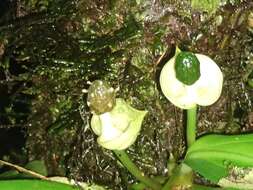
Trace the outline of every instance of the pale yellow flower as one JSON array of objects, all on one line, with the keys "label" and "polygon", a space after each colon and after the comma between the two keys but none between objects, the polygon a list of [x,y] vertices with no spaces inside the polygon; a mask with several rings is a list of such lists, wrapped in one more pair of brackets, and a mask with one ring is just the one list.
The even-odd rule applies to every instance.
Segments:
[{"label": "pale yellow flower", "polygon": [[139,133],[143,119],[147,112],[148,111],[140,111],[135,109],[126,103],[123,99],[117,98],[116,100],[116,104],[111,111],[107,112],[98,115],[94,113],[91,120],[91,125],[92,129],[96,135],[98,135],[97,143],[105,148],[113,150],[122,150],[127,148],[132,145],[135,141]]},{"label": "pale yellow flower", "polygon": [[160,77],[160,84],[162,91],[168,100],[175,105],[180,108],[184,109],[188,109],[192,108],[197,105],[206,106],[210,105],[217,101],[220,96],[222,90],[223,78],[222,72],[215,62],[212,59],[205,55],[199,54],[195,54],[198,59],[200,63],[200,78],[196,82],[191,85],[187,85],[182,83],[176,78],[174,65],[175,63],[175,56],[166,63],[161,72]]}]

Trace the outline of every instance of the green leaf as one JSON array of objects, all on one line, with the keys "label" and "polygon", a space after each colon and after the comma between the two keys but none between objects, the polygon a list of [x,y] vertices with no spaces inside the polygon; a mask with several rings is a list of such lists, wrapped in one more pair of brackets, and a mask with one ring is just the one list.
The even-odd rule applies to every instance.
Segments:
[{"label": "green leaf", "polygon": [[12,178],[16,178],[20,175],[18,171],[14,170],[9,170],[11,171],[7,171],[0,174],[0,179],[7,179],[8,177],[8,179]]},{"label": "green leaf", "polygon": [[[105,187],[94,184],[89,184],[84,182],[74,181],[73,179],[69,179],[65,177],[56,176],[48,178],[52,181],[62,183],[74,186],[74,185],[78,184],[79,189],[88,190],[104,190],[108,188],[105,188]],[[75,190],[74,188],[73,190]]]},{"label": "green leaf", "polygon": [[30,162],[24,167],[27,169],[35,172],[44,176],[47,176],[47,169],[45,165],[44,161],[39,160],[35,160]]},{"label": "green leaf", "polygon": [[192,190],[239,190],[241,189],[231,188],[226,188],[212,187],[205,186],[199,185],[195,185],[195,184],[189,189]]},{"label": "green leaf", "polygon": [[[44,176],[47,176],[47,170],[45,165],[43,161],[37,160],[35,160],[30,162],[23,168],[25,168],[29,170],[33,171]],[[0,179],[4,179],[9,178],[7,179],[14,178],[29,178],[34,177],[34,176],[27,174],[18,172],[17,170],[10,170],[5,172],[1,174],[0,175]]]},{"label": "green leaf", "polygon": [[244,135],[209,135],[199,138],[188,150],[184,162],[194,170],[212,182],[217,183],[223,178],[228,177],[231,173],[232,169],[239,167],[240,168],[253,168],[253,153],[252,149],[253,145],[253,134],[246,134]]},{"label": "green leaf", "polygon": [[200,75],[200,63],[197,57],[193,53],[189,52],[181,52],[176,55],[175,64],[175,66],[176,78],[183,83],[187,85],[191,85],[193,84],[199,79]]},{"label": "green leaf", "polygon": [[252,88],[253,88],[253,79],[249,79],[248,81],[248,85]]},{"label": "green leaf", "polygon": [[7,190],[47,190],[79,190],[79,187],[74,187],[74,186],[56,182],[51,181],[39,180],[0,180],[0,189]]},{"label": "green leaf", "polygon": [[214,13],[218,9],[220,2],[220,0],[192,0],[191,3],[192,8],[197,10],[206,12],[210,14]]},{"label": "green leaf", "polygon": [[79,189],[88,190],[106,190],[106,188],[99,186],[95,184],[90,184],[78,182],[78,186],[73,184],[77,184],[75,182],[71,181],[64,177],[54,177],[53,179],[47,180],[24,179],[6,180],[0,180],[0,189],[3,190],[81,190]]}]

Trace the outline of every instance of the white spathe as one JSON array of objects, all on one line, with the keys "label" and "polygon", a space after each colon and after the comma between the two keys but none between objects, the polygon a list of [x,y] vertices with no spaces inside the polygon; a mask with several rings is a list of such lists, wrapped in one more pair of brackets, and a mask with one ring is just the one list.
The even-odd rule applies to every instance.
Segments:
[{"label": "white spathe", "polygon": [[99,136],[97,140],[98,144],[99,144],[105,148],[112,150],[122,150],[127,148],[132,145],[135,141],[138,135],[141,128],[141,125],[145,115],[146,115],[147,111],[140,111],[133,108],[124,101],[123,99],[117,98],[115,107],[109,112],[104,113],[99,115],[93,114],[91,121],[91,127],[95,134]]},{"label": "white spathe", "polygon": [[161,72],[160,77],[160,84],[162,91],[168,100],[178,107],[184,109],[188,109],[192,108],[197,105],[206,106],[210,105],[217,101],[220,96],[222,90],[223,80],[223,76],[221,71],[217,64],[213,60],[207,56],[202,54],[195,54],[200,62],[200,77],[194,84],[190,85],[186,85],[179,81],[176,77],[174,65],[175,65],[175,56],[166,63]]}]

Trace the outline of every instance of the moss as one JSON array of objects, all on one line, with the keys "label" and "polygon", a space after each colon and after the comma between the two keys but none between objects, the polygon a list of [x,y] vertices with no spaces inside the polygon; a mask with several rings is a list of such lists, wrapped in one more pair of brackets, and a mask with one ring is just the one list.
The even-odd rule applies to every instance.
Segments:
[{"label": "moss", "polygon": [[[182,49],[209,55],[220,65],[225,76],[225,80],[223,94],[215,105],[205,108],[201,108],[199,115],[199,134],[210,132],[234,133],[234,125],[230,125],[231,130],[226,127],[236,121],[236,132],[245,131],[245,120],[251,111],[252,99],[250,95],[252,89],[247,87],[245,79],[249,76],[248,69],[252,62],[252,32],[248,29],[247,18],[253,5],[242,2],[235,5],[228,3],[222,5],[216,13],[210,16],[191,10],[189,1],[180,1],[172,0],[140,3],[141,1],[130,3],[126,1],[87,1],[83,0],[73,1],[58,0],[48,1],[42,10],[37,3],[46,1],[30,1],[25,7],[24,15],[14,16],[8,19],[4,19],[0,27],[1,39],[5,39],[1,62],[6,58],[10,58],[10,67],[1,67],[1,89],[9,93],[2,95],[9,100],[0,111],[4,116],[4,122],[0,125],[26,126],[26,148],[29,160],[42,159],[47,163],[50,175],[68,175],[78,180],[91,181],[110,186],[115,189],[127,189],[133,179],[117,162],[111,152],[103,149],[97,145],[95,136],[89,128],[90,111],[86,103],[87,95],[81,92],[89,87],[88,82],[98,79],[106,81],[115,88],[120,88],[116,95],[125,99],[138,109],[145,109],[149,111],[137,141],[128,151],[131,156],[140,168],[148,174],[157,175],[167,175],[167,160],[171,152],[177,160],[182,158],[185,149],[183,131],[184,133],[183,113],[166,100],[159,88],[157,77],[163,64],[168,60],[175,44],[179,45]],[[16,99],[24,99],[26,109],[20,112],[27,114],[20,120],[11,118],[18,118],[19,110],[9,109],[10,105],[17,105]],[[243,114],[238,115],[236,110],[241,110]]]}]

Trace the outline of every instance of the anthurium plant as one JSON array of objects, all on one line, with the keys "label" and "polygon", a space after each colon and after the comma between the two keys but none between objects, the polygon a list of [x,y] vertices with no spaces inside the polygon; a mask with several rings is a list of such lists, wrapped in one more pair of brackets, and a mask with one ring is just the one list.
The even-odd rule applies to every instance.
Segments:
[{"label": "anthurium plant", "polygon": [[[202,137],[196,137],[197,121],[197,114],[198,106],[209,106],[218,100],[222,91],[223,79],[223,75],[218,65],[209,57],[205,55],[186,52],[176,49],[175,55],[165,64],[161,71],[160,78],[160,85],[162,92],[169,101],[171,103],[187,112],[186,131],[186,142],[187,146],[185,157],[181,160],[175,160],[171,155],[168,162],[168,176],[149,176],[139,169],[130,158],[125,150],[133,144],[141,130],[142,123],[147,113],[145,110],[139,110],[135,108],[122,98],[117,98],[117,90],[113,89],[106,81],[96,80],[91,83],[87,91],[87,103],[92,114],[90,125],[92,130],[97,136],[97,143],[103,148],[111,150],[124,167],[137,179],[138,183],[133,184],[129,189],[134,190],[165,190],[182,189],[203,190],[222,189],[226,190],[241,189],[253,189],[253,134],[230,135],[214,134],[203,135]],[[1,161],[2,164],[6,164],[26,173],[37,179],[16,179],[19,174],[14,172],[6,173],[2,177],[10,176],[15,177],[15,180],[4,180],[0,181],[0,189],[12,190],[19,189],[24,189],[32,190],[38,187],[43,190],[60,189],[58,190],[79,189],[106,189],[95,184],[77,183],[72,183],[67,178],[53,179],[45,176],[45,172],[37,174],[32,171]],[[194,172],[198,174],[211,182],[212,187],[194,184]],[[37,167],[41,168],[41,164],[33,164]]]},{"label": "anthurium plant", "polygon": [[[187,114],[187,127],[186,131],[187,143],[188,148],[183,163],[190,167],[193,170],[212,182],[221,186],[222,187],[244,189],[252,189],[252,181],[251,174],[253,162],[253,154],[250,150],[253,144],[253,134],[237,135],[220,135],[214,134],[204,136],[196,140],[196,130],[197,124],[196,119],[197,109],[197,105],[204,106],[210,105],[217,101],[220,96],[222,90],[223,76],[221,71],[217,64],[212,59],[205,55],[188,52],[183,52],[178,49],[177,50],[174,57],[166,63],[161,72],[160,81],[161,89],[170,102],[179,107],[186,110]],[[165,186],[170,187],[173,181],[169,180]]]},{"label": "anthurium plant", "polygon": [[[128,156],[124,150],[133,144],[136,139],[141,127],[142,122],[147,112],[133,108],[124,100],[120,98],[116,98],[115,91],[109,85],[102,81],[94,81],[91,85],[88,91],[88,104],[93,114],[91,121],[91,127],[96,135],[98,135],[97,141],[102,147],[112,150],[121,162],[136,178],[140,183],[132,185],[132,189],[142,189],[165,190],[181,188],[194,189],[253,189],[253,134],[231,135],[225,135],[211,134],[196,138],[197,118],[197,114],[198,106],[209,106],[218,100],[222,91],[223,79],[223,75],[218,65],[209,57],[205,55],[182,51],[177,48],[174,56],[166,63],[161,71],[160,78],[160,84],[162,92],[171,103],[187,112],[187,127],[186,132],[187,150],[184,159],[178,162],[169,160],[169,165],[170,176],[163,178],[158,176],[151,178],[138,169]],[[197,173],[214,184],[218,185],[216,188],[197,185],[193,183],[193,172]]]}]

